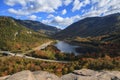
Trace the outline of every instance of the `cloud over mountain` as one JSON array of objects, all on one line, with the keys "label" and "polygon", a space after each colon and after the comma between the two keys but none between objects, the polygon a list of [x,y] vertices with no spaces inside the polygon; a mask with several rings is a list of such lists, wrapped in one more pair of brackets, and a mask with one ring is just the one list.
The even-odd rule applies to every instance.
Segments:
[{"label": "cloud over mountain", "polygon": [[27,17],[31,20],[36,20],[38,18],[36,17],[38,16],[32,15]]},{"label": "cloud over mountain", "polygon": [[[42,21],[43,23],[48,24],[53,24],[58,26],[59,28],[62,24],[62,26],[67,26],[71,24],[75,21],[79,20],[80,18],[80,16],[76,15],[77,16],[62,18],[64,17],[57,16],[55,17],[54,15],[53,19],[48,20],[48,19]],[[60,27],[63,28],[65,27]]]},{"label": "cloud over mountain", "polygon": [[[64,27],[65,27],[69,25],[75,21],[78,20],[82,19],[86,17],[101,16],[103,16],[111,14],[120,12],[120,0],[4,0],[4,2],[7,6],[11,6],[8,8],[8,12],[11,14],[13,14],[19,16],[31,16],[32,18],[34,17],[34,19],[38,17],[42,17],[41,20],[42,22],[47,23],[53,25],[59,24],[57,25]],[[76,18],[78,19],[75,19],[76,15],[77,16],[80,16]],[[26,17],[29,18],[30,20],[30,17]],[[35,16],[33,16],[34,14]]]}]

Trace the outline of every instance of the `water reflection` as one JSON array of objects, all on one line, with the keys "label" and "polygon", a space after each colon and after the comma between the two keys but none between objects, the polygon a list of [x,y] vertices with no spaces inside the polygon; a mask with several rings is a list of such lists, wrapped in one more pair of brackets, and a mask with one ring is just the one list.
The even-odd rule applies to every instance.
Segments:
[{"label": "water reflection", "polygon": [[69,53],[73,53],[77,54],[77,51],[76,53],[75,48],[78,46],[74,46],[67,43],[63,41],[59,41],[53,46],[55,46],[62,52]]}]

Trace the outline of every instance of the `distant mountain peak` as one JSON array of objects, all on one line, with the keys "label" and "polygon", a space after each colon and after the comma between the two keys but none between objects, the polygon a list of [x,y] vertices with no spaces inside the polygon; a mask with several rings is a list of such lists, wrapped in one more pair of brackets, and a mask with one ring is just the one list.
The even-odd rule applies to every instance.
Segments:
[{"label": "distant mountain peak", "polygon": [[117,32],[117,34],[120,30],[120,13],[115,13],[117,14],[113,14],[101,17],[89,17],[81,20],[72,24],[65,29],[57,33],[55,38],[59,38],[57,39],[62,38],[60,39],[68,38],[77,37],[75,36],[84,37],[93,37],[102,35],[106,35],[107,33],[107,35]]},{"label": "distant mountain peak", "polygon": [[55,34],[55,33],[60,31],[62,29],[59,29],[55,27],[44,24],[38,21],[26,20],[15,19],[15,18],[8,16],[0,16],[1,19],[5,19],[3,18],[10,20],[10,21],[14,21],[20,24],[21,25],[25,26],[25,27],[35,31],[42,32],[45,34],[50,35]]}]

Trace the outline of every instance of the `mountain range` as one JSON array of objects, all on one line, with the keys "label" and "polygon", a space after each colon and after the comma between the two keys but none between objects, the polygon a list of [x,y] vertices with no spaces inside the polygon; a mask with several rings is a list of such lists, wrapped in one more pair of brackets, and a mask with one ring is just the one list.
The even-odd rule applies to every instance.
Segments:
[{"label": "mountain range", "polygon": [[50,35],[52,35],[60,31],[62,29],[59,29],[55,27],[47,25],[37,21],[27,20],[22,20],[14,19],[15,21],[24,26],[35,31],[45,34]]},{"label": "mountain range", "polygon": [[72,39],[70,38],[80,37],[84,38],[89,37],[94,37],[106,35],[120,34],[120,13],[115,13],[117,14],[113,14],[102,17],[90,17],[80,20],[79,21],[72,24],[65,29],[61,31],[54,35],[56,39],[65,39],[69,38]]},{"label": "mountain range", "polygon": [[[80,39],[85,40],[84,38],[92,37],[90,38],[93,39],[93,36],[96,40],[96,37],[101,38],[102,41],[115,41],[119,42],[120,40],[120,13],[115,13],[117,14],[112,14],[107,16],[101,17],[90,17],[80,20],[79,21],[72,24],[65,29],[63,30],[61,30],[55,27],[51,26],[49,26],[40,22],[36,21],[28,20],[21,20],[10,17],[4,16],[0,16],[0,37],[1,35],[0,42],[0,49],[5,50],[21,50],[21,48],[24,48],[24,50],[29,49],[33,48],[32,47],[49,40],[51,35],[53,36],[53,38],[62,40],[67,39],[76,39],[76,38]],[[47,37],[46,35],[47,33]],[[48,37],[49,35],[49,39]],[[102,39],[101,37],[102,35]]]}]

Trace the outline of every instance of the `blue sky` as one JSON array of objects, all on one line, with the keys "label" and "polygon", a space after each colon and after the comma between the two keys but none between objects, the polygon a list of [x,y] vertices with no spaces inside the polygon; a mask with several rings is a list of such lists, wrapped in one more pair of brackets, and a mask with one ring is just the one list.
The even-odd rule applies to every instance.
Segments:
[{"label": "blue sky", "polygon": [[0,16],[11,16],[18,19],[31,20],[36,20],[49,25],[56,26],[56,27],[64,29],[65,28],[71,24],[77,21],[85,18],[88,17],[103,16],[111,14],[120,12],[120,0],[0,0]]}]

